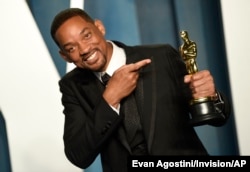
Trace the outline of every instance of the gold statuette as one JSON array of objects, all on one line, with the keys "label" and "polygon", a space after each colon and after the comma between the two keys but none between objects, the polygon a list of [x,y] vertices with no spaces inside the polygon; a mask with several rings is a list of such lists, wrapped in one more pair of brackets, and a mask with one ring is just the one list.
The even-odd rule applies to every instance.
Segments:
[{"label": "gold statuette", "polygon": [[[186,67],[188,74],[193,74],[199,71],[198,70],[198,69],[196,61],[197,53],[197,46],[195,42],[189,39],[189,37],[187,31],[182,31],[181,30],[180,35],[184,43],[180,46],[179,50],[182,57],[186,65]],[[216,99],[218,97],[214,96],[211,96],[207,97],[203,97],[195,99],[192,99],[190,102],[191,104],[201,102],[208,101],[212,101]]]},{"label": "gold statuette", "polygon": [[[222,117],[217,113],[214,103],[218,97],[214,96],[208,96],[210,97],[205,97],[197,98],[190,100],[190,104],[191,122],[192,125],[200,125],[207,124],[212,121],[215,120]],[[188,74],[193,74],[199,71],[198,70],[198,69],[196,61],[197,55],[197,46],[195,42],[190,40],[187,31],[181,31],[180,34],[181,39],[182,37],[183,43],[179,48],[180,54],[182,58],[185,63]]]},{"label": "gold statuette", "polygon": [[180,52],[183,59],[186,65],[187,71],[189,74],[193,74],[197,72],[198,70],[196,62],[197,52],[197,48],[196,43],[190,40],[189,39],[187,31],[182,31],[181,30],[180,35],[184,43],[180,46]]}]

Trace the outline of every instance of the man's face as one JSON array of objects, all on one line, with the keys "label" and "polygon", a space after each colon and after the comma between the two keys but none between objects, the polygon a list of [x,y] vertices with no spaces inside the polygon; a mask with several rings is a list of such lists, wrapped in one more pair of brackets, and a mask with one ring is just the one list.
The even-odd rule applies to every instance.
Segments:
[{"label": "man's face", "polygon": [[67,62],[73,62],[77,66],[81,68],[89,69],[93,71],[104,71],[106,68],[111,56],[112,52],[112,46],[106,42],[104,37],[105,33],[105,29],[101,21],[95,21],[95,23],[86,22],[85,20],[78,16],[76,16],[69,19],[60,26],[56,32],[55,37],[59,44],[60,48],[60,54]]}]

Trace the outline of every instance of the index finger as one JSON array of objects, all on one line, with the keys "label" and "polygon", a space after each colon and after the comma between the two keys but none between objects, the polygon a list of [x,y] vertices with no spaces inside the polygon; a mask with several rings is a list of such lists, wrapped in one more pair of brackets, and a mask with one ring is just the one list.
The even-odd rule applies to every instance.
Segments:
[{"label": "index finger", "polygon": [[151,63],[151,59],[146,59],[139,61],[133,64],[136,66],[136,70],[138,70],[142,67],[150,63]]}]

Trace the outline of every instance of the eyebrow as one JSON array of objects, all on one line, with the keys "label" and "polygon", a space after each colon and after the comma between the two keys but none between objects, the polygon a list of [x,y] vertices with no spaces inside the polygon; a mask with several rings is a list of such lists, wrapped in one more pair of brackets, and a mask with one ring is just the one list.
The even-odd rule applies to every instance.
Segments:
[{"label": "eyebrow", "polygon": [[80,33],[81,34],[85,32],[85,31],[91,29],[89,27],[85,27],[85,29],[84,27]]}]

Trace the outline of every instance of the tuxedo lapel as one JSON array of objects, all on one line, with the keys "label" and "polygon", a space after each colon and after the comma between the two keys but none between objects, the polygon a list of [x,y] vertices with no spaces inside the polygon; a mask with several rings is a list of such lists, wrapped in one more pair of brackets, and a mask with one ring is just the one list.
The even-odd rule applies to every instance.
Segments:
[{"label": "tuxedo lapel", "polygon": [[[151,148],[153,139],[154,138],[155,128],[156,108],[157,108],[156,99],[157,92],[155,79],[156,81],[156,67],[154,63],[153,58],[151,58],[151,63],[148,65],[143,67],[139,70],[140,75],[135,92],[135,95],[141,121],[142,126],[143,130],[146,140],[149,153]],[[128,47],[126,52],[130,55],[127,59],[127,63],[134,63],[141,60],[146,58],[140,56],[136,53],[130,53],[130,49]]]},{"label": "tuxedo lapel", "polygon": [[148,148],[149,153],[150,151],[155,131],[155,127],[156,107],[156,91],[157,91],[155,83],[156,75],[154,68],[154,64],[153,59],[151,63],[151,64],[142,68],[140,71],[140,78],[137,85],[136,90],[136,97],[138,105],[139,113],[141,120],[142,126],[146,140]]},{"label": "tuxedo lapel", "polygon": [[135,96],[138,107],[140,118],[141,116],[141,120],[142,128],[144,133],[148,148],[148,152],[150,153],[155,132],[155,122],[157,105],[157,101],[156,97],[157,93],[156,82],[156,66],[154,62],[154,58],[150,57],[146,57],[139,54],[136,48],[132,48],[121,43],[117,42],[115,42],[117,45],[125,49],[126,57],[126,62],[127,64],[134,63],[146,58],[151,58],[151,63],[145,66],[140,69],[140,75],[135,92]]},{"label": "tuxedo lapel", "polygon": [[[148,148],[149,154],[150,152],[155,132],[155,121],[156,117],[157,101],[156,97],[157,93],[156,84],[156,65],[154,64],[154,60],[152,57],[151,59],[151,63],[146,66],[141,68],[139,72],[140,72],[140,78],[139,78],[135,92],[135,98],[137,103],[139,114],[141,118],[141,122],[143,131],[145,136]],[[126,64],[134,63],[146,58],[150,58],[150,57],[141,56],[143,55],[137,52],[138,48],[126,46],[125,44],[115,41],[114,42],[115,44],[122,48],[124,48],[126,55]],[[120,139],[124,146],[129,150],[128,148],[129,148],[128,144],[126,140],[125,133],[122,133],[122,131],[118,131],[121,133]],[[142,51],[141,48],[140,51]]]}]

